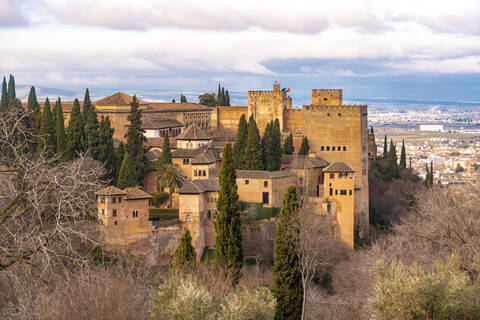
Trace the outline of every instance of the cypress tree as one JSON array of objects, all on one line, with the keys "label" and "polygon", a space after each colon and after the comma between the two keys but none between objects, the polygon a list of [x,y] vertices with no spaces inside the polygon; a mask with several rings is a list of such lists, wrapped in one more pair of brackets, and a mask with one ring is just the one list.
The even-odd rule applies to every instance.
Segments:
[{"label": "cypress tree", "polygon": [[40,107],[38,102],[37,99],[35,88],[33,85],[30,89],[28,97],[28,101],[27,110],[30,112],[36,112],[40,110]]},{"label": "cypress tree", "polygon": [[16,101],[16,93],[14,76],[10,74],[8,85],[8,106],[12,106]]},{"label": "cypress tree", "polygon": [[433,186],[434,173],[433,172],[433,161],[431,161],[430,168],[429,183],[430,187]]},{"label": "cypress tree", "polygon": [[99,151],[100,153],[99,146],[100,143],[99,138],[99,125],[97,113],[93,107],[88,108],[88,113],[86,119],[85,131],[86,139],[87,145],[86,143],[86,148],[90,154],[93,158],[99,160]]},{"label": "cypress tree", "polygon": [[222,103],[221,105],[225,106],[226,105],[225,92],[224,87],[222,87],[221,95],[222,95],[221,99]]},{"label": "cypress tree", "polygon": [[290,135],[286,137],[284,143],[283,150],[285,154],[291,154],[294,152],[293,139],[293,135],[291,132]]},{"label": "cypress tree", "polygon": [[125,153],[125,155],[120,169],[117,186],[120,189],[137,186],[137,182],[133,163],[129,153]]},{"label": "cypress tree", "polygon": [[141,118],[142,116],[142,112],[139,108],[139,104],[137,99],[134,94],[131,104],[130,114],[127,119],[131,122],[127,132],[125,136],[127,140],[125,147],[125,152],[129,154],[131,158],[133,165],[136,180],[138,185],[142,185],[144,172],[145,172],[147,168],[147,164],[146,151],[144,145],[146,141],[144,134],[144,129],[142,129],[142,122]]},{"label": "cypress tree", "polygon": [[224,149],[224,155],[221,169],[219,175],[220,190],[218,194],[218,199],[216,204],[218,213],[216,218],[215,225],[216,236],[215,241],[215,263],[226,268],[232,272],[234,285],[238,284],[240,278],[243,261],[243,254],[240,213],[239,206],[239,197],[237,191],[236,175],[233,162],[231,144],[227,144]]},{"label": "cypress tree", "polygon": [[426,174],[424,182],[425,187],[428,188],[430,187],[430,173],[429,168],[427,163],[425,164]]},{"label": "cypress tree", "polygon": [[83,103],[83,106],[82,113],[83,120],[86,124],[89,114],[91,108],[92,110],[92,106],[89,94],[89,89],[87,88],[85,92]]},{"label": "cypress tree", "polygon": [[81,113],[79,100],[75,99],[71,113],[69,123],[67,129],[67,138],[66,159],[70,160],[75,158],[77,153],[85,151],[86,144],[86,140],[84,128],[84,124]]},{"label": "cypress tree", "polygon": [[218,87],[217,100],[217,105],[222,105],[223,100],[222,98],[221,87],[219,83]]},{"label": "cypress tree", "polygon": [[[115,179],[117,171],[117,160],[115,152],[114,143],[113,138],[114,130],[111,126],[110,120],[108,116],[106,117],[102,116],[100,122],[98,126],[98,138],[97,159],[103,163],[106,170],[107,171],[106,178],[112,181]],[[95,110],[91,107],[90,114]],[[123,160],[123,154],[122,158],[119,162],[120,164]],[[121,144],[121,145],[123,149],[123,144]]]},{"label": "cypress tree", "polygon": [[308,155],[309,151],[309,146],[308,139],[305,135],[302,140],[301,147],[298,153],[300,155]]},{"label": "cypress tree", "polygon": [[247,141],[245,149],[244,160],[244,170],[264,170],[262,158],[262,148],[261,144],[259,131],[256,123],[252,114],[249,119],[248,126],[248,130]]},{"label": "cypress tree", "polygon": [[273,139],[273,123],[269,122],[266,127],[265,130],[264,134],[261,141],[262,149],[262,160],[264,169],[268,171],[273,171],[274,169],[274,162]]},{"label": "cypress tree", "polygon": [[247,141],[248,133],[248,125],[244,114],[242,114],[239,121],[238,125],[236,141],[233,148],[233,156],[235,169],[244,169],[244,157],[245,149]]},{"label": "cypress tree", "polygon": [[275,319],[300,319],[302,313],[303,291],[302,278],[300,270],[299,258],[296,253],[295,246],[298,231],[291,229],[298,213],[298,204],[296,186],[289,186],[283,198],[282,205],[276,230],[274,250],[274,264],[272,269],[274,282],[273,293],[277,301],[276,308]]},{"label": "cypress tree", "polygon": [[9,106],[8,93],[6,79],[7,78],[3,77],[2,88],[1,98],[0,103],[0,111],[3,111],[7,110],[8,104]]},{"label": "cypress tree", "polygon": [[407,165],[406,160],[406,152],[405,147],[404,140],[402,140],[402,144],[400,160],[400,167],[401,169],[405,169]]},{"label": "cypress tree", "polygon": [[387,135],[385,134],[384,142],[383,157],[385,159],[387,158],[388,148],[387,139]]},{"label": "cypress tree", "polygon": [[56,135],[55,133],[56,141],[56,151],[59,157],[61,158],[66,148],[66,142],[65,129],[64,122],[63,109],[62,107],[60,98],[58,98],[58,99],[55,106],[56,117],[55,115],[56,127]]},{"label": "cypress tree", "polygon": [[123,143],[124,142],[120,142],[115,153],[115,168],[114,185],[117,185],[118,179],[119,174],[122,163],[124,158],[125,152],[125,147]]},{"label": "cypress tree", "polygon": [[183,103],[187,103],[187,101],[186,97],[182,94],[181,93],[180,102]]},{"label": "cypress tree", "polygon": [[230,106],[230,99],[229,92],[230,91],[226,90],[225,95],[225,102],[226,106]]},{"label": "cypress tree", "polygon": [[273,163],[273,170],[280,170],[281,164],[282,149],[281,146],[281,139],[280,124],[278,119],[275,119],[275,121],[273,121],[272,128],[272,142],[273,158],[274,162]]},{"label": "cypress tree", "polygon": [[157,161],[157,167],[159,171],[161,171],[163,166],[167,164],[172,164],[172,159],[168,133],[164,135],[164,139],[162,148],[162,152],[160,156]]},{"label": "cypress tree", "polygon": [[189,229],[185,227],[185,230],[182,236],[180,243],[175,251],[175,258],[173,266],[173,269],[177,271],[183,271],[188,270],[194,267],[196,263],[196,253],[194,248],[192,244],[192,238]]},{"label": "cypress tree", "polygon": [[54,127],[51,126],[53,117],[51,112],[50,103],[47,96],[44,106],[42,114],[41,123],[39,131],[39,136],[37,146],[37,154],[42,153],[45,149],[47,152],[47,156],[53,156],[56,144],[53,133]]},{"label": "cypress tree", "polygon": [[396,151],[396,147],[392,139],[390,142],[390,148],[388,152],[387,157],[389,172],[390,177],[394,178],[398,178],[400,175],[398,161]]}]

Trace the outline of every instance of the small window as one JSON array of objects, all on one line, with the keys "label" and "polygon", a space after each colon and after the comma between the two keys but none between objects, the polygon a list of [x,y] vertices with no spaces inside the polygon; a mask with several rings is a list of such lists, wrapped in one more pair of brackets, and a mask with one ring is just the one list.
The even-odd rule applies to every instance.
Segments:
[{"label": "small window", "polygon": [[208,220],[209,219],[211,219],[211,213],[210,209],[207,213]]},{"label": "small window", "polygon": [[347,190],[340,190],[340,195],[347,195]]},{"label": "small window", "polygon": [[186,222],[191,222],[191,216],[188,214],[186,217]]},{"label": "small window", "polygon": [[341,116],[341,113],[338,113],[338,116]]},{"label": "small window", "polygon": [[245,180],[245,184],[248,185],[249,184],[249,180]]},{"label": "small window", "polygon": [[101,211],[102,216],[103,215],[105,215],[105,210],[103,208]]},{"label": "small window", "polygon": [[331,188],[330,187],[329,192],[330,196],[334,195],[333,194],[333,189]]},{"label": "small window", "polygon": [[269,192],[263,192],[262,195],[262,203],[264,204],[268,204],[269,202]]},{"label": "small window", "polygon": [[114,221],[114,224],[116,227],[118,223],[116,222],[118,221]]},{"label": "small window", "polygon": [[197,170],[194,170],[194,176],[197,176]]},{"label": "small window", "polygon": [[338,190],[336,188],[335,193],[335,195],[338,195]]},{"label": "small window", "polygon": [[347,147],[346,149],[346,146],[343,146],[343,151],[346,151]]},{"label": "small window", "polygon": [[122,198],[120,197],[118,197],[118,203],[121,203],[122,202]]},{"label": "small window", "polygon": [[264,181],[264,186],[265,188],[268,187],[268,181]]},{"label": "small window", "polygon": [[321,146],[321,151],[324,151],[325,147],[324,149],[324,146]]},{"label": "small window", "polygon": [[112,204],[116,204],[116,197],[112,197]]},{"label": "small window", "polygon": [[334,179],[334,173],[331,173],[330,175],[330,179]]},{"label": "small window", "polygon": [[351,197],[352,193],[352,190],[349,190],[349,194]]},{"label": "small window", "polygon": [[338,146],[337,151],[341,151],[341,146]]},{"label": "small window", "polygon": [[118,210],[114,209],[112,211],[112,216],[115,217],[116,217],[117,213],[117,211]]},{"label": "small window", "polygon": [[105,198],[104,197],[100,197],[100,200],[102,204],[105,203]]},{"label": "small window", "polygon": [[132,216],[133,218],[137,218],[138,216],[138,210],[134,210],[133,212],[132,210]]},{"label": "small window", "polygon": [[328,151],[330,151],[330,146],[327,146],[326,149]]},{"label": "small window", "polygon": [[203,170],[203,176],[206,176],[206,170]]},{"label": "small window", "polygon": [[327,98],[323,98],[323,101],[327,101],[328,99]]},{"label": "small window", "polygon": [[335,151],[335,146],[332,146],[332,151]]}]

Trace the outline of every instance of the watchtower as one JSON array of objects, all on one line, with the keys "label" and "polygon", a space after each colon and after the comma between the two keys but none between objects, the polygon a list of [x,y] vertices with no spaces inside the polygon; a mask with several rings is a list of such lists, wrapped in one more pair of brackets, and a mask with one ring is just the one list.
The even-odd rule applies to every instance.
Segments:
[{"label": "watchtower", "polygon": [[281,90],[280,83],[274,82],[272,91],[248,91],[248,116],[252,115],[256,121],[259,131],[263,132],[268,123],[273,120],[278,119],[280,123],[280,130],[283,131],[284,110],[291,107],[291,101],[285,90]]},{"label": "watchtower", "polygon": [[312,104],[314,105],[318,105],[341,106],[342,104],[342,89],[312,89]]}]

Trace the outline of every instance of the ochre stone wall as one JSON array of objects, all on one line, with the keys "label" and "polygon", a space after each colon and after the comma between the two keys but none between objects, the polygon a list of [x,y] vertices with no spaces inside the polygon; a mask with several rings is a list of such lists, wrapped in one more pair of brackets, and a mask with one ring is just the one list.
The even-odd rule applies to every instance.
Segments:
[{"label": "ochre stone wall", "polygon": [[245,115],[248,122],[248,107],[239,106],[232,106],[230,107],[218,107],[213,109],[211,115],[211,121],[212,121],[211,125],[212,131],[232,131],[236,132],[238,127],[238,123],[241,115]]},{"label": "ochre stone wall", "polygon": [[[269,192],[269,203],[262,206],[267,207],[281,207],[282,199],[286,189],[290,185],[294,185],[296,181],[295,176],[286,177],[271,179],[247,178],[237,178],[239,200],[245,202],[262,203],[263,199],[263,192]],[[268,186],[264,186],[266,182]],[[246,182],[248,179],[248,185]]]},{"label": "ochre stone wall", "polygon": [[312,89],[312,105],[316,105],[342,106],[342,89]]},{"label": "ochre stone wall", "polygon": [[285,91],[248,91],[248,116],[253,115],[260,132],[264,131],[267,124],[272,120],[279,119],[280,123],[281,131],[283,131],[283,114],[286,107],[288,98]]}]

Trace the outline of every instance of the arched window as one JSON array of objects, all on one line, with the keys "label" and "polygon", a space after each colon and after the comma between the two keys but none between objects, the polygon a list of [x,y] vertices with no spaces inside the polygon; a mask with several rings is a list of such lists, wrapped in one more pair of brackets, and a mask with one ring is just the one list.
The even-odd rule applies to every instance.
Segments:
[{"label": "arched window", "polygon": [[332,146],[332,151],[335,151],[335,146]]},{"label": "arched window", "polygon": [[321,146],[321,151],[324,151],[324,146]]},{"label": "arched window", "polygon": [[330,151],[330,146],[327,146],[326,149],[328,151]]},{"label": "arched window", "polygon": [[343,146],[343,151],[346,151],[347,147],[346,149],[346,146]]},{"label": "arched window", "polygon": [[341,146],[338,146],[337,151],[341,151]]}]

